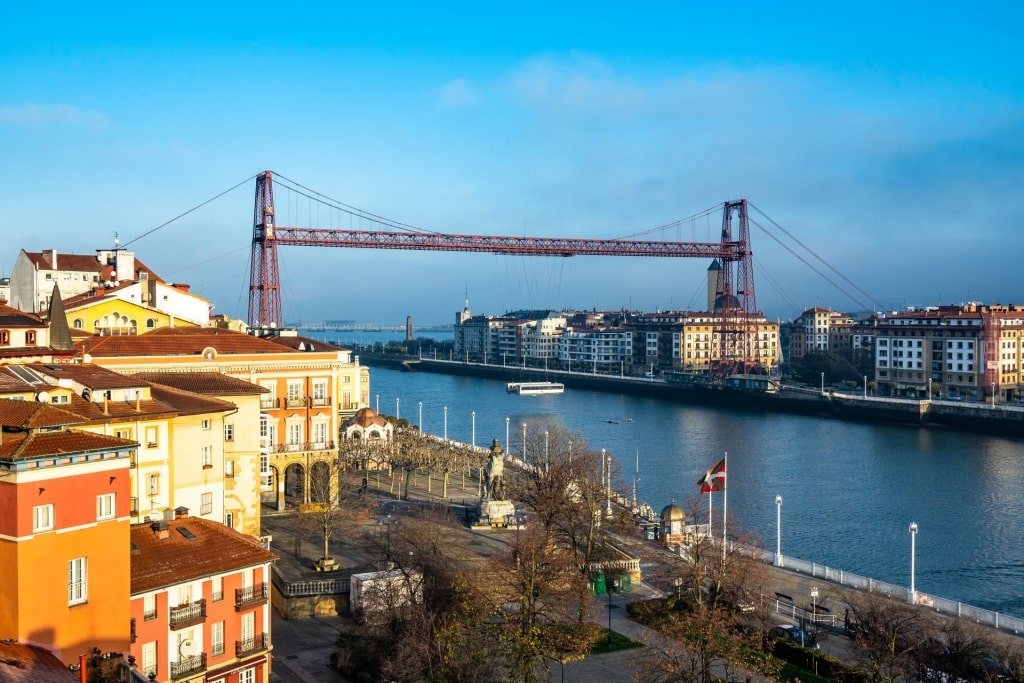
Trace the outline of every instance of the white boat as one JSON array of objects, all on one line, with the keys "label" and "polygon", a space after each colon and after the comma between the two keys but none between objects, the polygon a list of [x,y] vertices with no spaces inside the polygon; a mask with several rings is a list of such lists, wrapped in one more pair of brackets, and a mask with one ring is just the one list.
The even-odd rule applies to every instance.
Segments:
[{"label": "white boat", "polygon": [[522,395],[531,395],[560,394],[564,392],[564,387],[563,383],[542,381],[544,382],[513,382],[507,384],[506,389],[508,393],[514,393]]}]

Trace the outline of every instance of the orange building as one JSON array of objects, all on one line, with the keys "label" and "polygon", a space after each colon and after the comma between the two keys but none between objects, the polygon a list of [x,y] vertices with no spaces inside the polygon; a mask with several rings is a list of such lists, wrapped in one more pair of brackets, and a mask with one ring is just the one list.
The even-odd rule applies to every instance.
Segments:
[{"label": "orange building", "polygon": [[0,399],[0,578],[0,640],[11,639],[48,649],[67,665],[77,663],[79,655],[95,651],[120,653],[128,649],[130,629],[129,568],[124,549],[129,541],[129,464],[138,444],[121,438],[69,429],[86,421],[82,417],[42,402]]},{"label": "orange building", "polygon": [[270,674],[271,641],[270,572],[275,555],[250,538],[223,525],[200,518],[189,517],[186,509],[178,508],[176,519],[131,527],[131,613],[134,626],[131,650],[139,671],[157,681],[207,681],[213,683],[268,683]]}]

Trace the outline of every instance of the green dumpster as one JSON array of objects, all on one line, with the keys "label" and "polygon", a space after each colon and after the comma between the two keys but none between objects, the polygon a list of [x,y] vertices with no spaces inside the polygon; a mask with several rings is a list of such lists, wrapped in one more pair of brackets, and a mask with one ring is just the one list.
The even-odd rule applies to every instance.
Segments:
[{"label": "green dumpster", "polygon": [[620,576],[617,582],[616,589],[619,592],[631,592],[631,575],[627,573]]},{"label": "green dumpster", "polygon": [[596,572],[591,575],[591,581],[593,593],[595,595],[604,595],[608,593],[606,579],[603,572]]}]

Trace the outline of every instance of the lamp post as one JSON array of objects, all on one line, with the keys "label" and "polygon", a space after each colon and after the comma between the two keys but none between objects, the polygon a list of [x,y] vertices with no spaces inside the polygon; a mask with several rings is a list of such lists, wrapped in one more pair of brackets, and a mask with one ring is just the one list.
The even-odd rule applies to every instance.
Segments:
[{"label": "lamp post", "polygon": [[681,599],[681,586],[684,580],[680,577],[676,577],[674,580],[674,583],[677,589],[677,600]]},{"label": "lamp post", "polygon": [[448,440],[447,433],[447,410],[448,412],[447,406],[443,406],[443,434],[444,442],[446,445]]},{"label": "lamp post", "polygon": [[821,393],[823,394],[825,393],[824,382],[824,377],[825,373],[821,371]]},{"label": "lamp post", "polygon": [[471,444],[475,449],[475,411],[471,411]]},{"label": "lamp post", "polygon": [[[612,513],[610,501],[610,493],[611,473],[610,469],[611,457],[609,454],[607,457],[607,463],[606,470],[607,474],[606,495],[606,516],[610,517]],[[602,454],[604,454],[604,449],[602,449]]]},{"label": "lamp post", "polygon": [[780,568],[784,566],[783,557],[781,551],[781,508],[783,500],[782,495],[776,495],[775,500],[777,507],[777,538],[776,561],[776,566]]},{"label": "lamp post", "polygon": [[396,396],[396,420],[400,419],[400,398]]},{"label": "lamp post", "polygon": [[915,541],[918,530],[918,526],[916,522],[911,522],[909,526],[909,531],[911,535],[911,554],[910,589],[909,600],[912,604],[916,604],[917,600],[915,581]]},{"label": "lamp post", "polygon": [[380,409],[379,404],[380,397],[379,394],[376,394],[375,401],[375,409],[378,414]]},{"label": "lamp post", "polygon": [[526,434],[527,425],[524,421],[521,426],[522,426],[521,454],[521,459],[525,465],[526,459],[526,452],[525,448]]},{"label": "lamp post", "polygon": [[812,599],[812,621],[816,621],[816,600],[819,594],[817,586],[812,586],[810,590],[810,595]]},{"label": "lamp post", "polygon": [[994,380],[991,385],[991,405],[994,410],[996,399],[996,385]]},{"label": "lamp post", "polygon": [[506,430],[505,451],[509,453],[509,435],[510,421],[510,417],[507,416],[505,422],[506,420]]},{"label": "lamp post", "polygon": [[419,409],[419,430],[422,435],[423,430],[422,411],[423,404],[420,401],[418,405]]},{"label": "lamp post", "polygon": [[863,375],[863,393],[865,399],[867,396],[867,375]]},{"label": "lamp post", "polygon": [[549,471],[549,435],[548,430],[544,430],[545,446],[545,475],[547,475]]},{"label": "lamp post", "polygon": [[928,379],[928,389],[927,400],[931,401],[932,397],[932,379],[930,376]]}]

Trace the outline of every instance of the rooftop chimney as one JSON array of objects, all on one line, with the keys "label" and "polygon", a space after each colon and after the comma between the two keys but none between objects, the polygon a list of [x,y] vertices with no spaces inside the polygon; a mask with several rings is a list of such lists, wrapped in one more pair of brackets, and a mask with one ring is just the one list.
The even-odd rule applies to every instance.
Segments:
[{"label": "rooftop chimney", "polygon": [[189,509],[184,506],[180,506],[174,509],[176,519],[184,519],[189,517]]},{"label": "rooftop chimney", "polygon": [[169,538],[169,527],[166,521],[156,521],[150,525],[155,534],[158,539],[163,540]]}]

